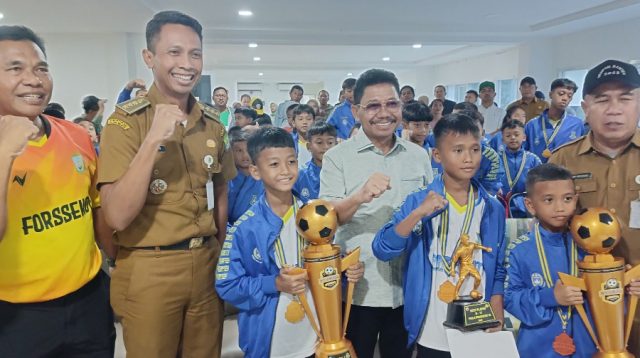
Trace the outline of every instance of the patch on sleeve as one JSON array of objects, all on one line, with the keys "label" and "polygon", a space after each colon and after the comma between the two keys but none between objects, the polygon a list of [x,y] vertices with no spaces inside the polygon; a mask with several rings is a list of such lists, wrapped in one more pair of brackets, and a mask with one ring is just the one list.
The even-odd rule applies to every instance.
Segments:
[{"label": "patch on sleeve", "polygon": [[112,125],[114,125],[120,127],[124,130],[127,130],[131,128],[129,124],[122,120],[117,118],[112,118],[109,118],[106,123],[107,126]]}]

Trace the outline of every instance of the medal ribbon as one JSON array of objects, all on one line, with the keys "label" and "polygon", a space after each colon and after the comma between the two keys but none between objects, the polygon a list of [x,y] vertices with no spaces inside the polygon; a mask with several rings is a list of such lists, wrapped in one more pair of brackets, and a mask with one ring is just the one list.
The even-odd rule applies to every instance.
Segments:
[{"label": "medal ribbon", "polygon": [[540,121],[542,132],[544,139],[546,147],[546,149],[550,150],[549,146],[558,134],[563,123],[563,119],[561,119],[554,129],[550,137],[547,136],[546,124],[546,120],[544,119],[548,118],[548,113],[547,111],[547,115],[544,115],[540,116]]},{"label": "medal ribbon", "polygon": [[[449,275],[452,269],[451,263],[445,258],[448,238],[449,222],[449,207],[448,205],[441,215],[440,225],[438,230],[439,234],[439,239],[441,247],[441,255],[445,272]],[[461,234],[468,234],[473,217],[475,208],[475,198],[473,186],[470,185],[465,215],[461,232]],[[445,198],[446,196],[446,188],[445,190]],[[460,239],[458,237],[458,244]]]},{"label": "medal ribbon", "polygon": [[[541,237],[539,229],[539,223],[535,223],[535,236],[538,255],[544,278],[548,288],[553,287],[553,282],[551,276],[549,267]],[[577,270],[577,252],[574,241],[571,239],[571,252],[570,273],[572,276],[576,276]],[[567,314],[565,315],[561,307],[556,308],[562,323],[563,332],[565,331],[572,314],[572,308],[570,305],[567,310]]]},{"label": "medal ribbon", "polygon": [[523,151],[523,158],[517,173],[515,179],[512,180],[511,174],[510,172],[506,154],[506,150],[502,152],[503,158],[503,160],[505,164],[505,170],[510,192],[515,185],[518,181],[523,172],[525,166],[527,153],[526,151]]},{"label": "medal ribbon", "polygon": [[[275,255],[282,268],[283,267],[287,266],[287,262],[281,238],[281,235],[278,235],[275,242]],[[303,267],[302,256],[302,251],[305,245],[304,240],[296,231],[297,241],[296,245],[297,249],[296,266],[299,267]],[[289,218],[289,220],[295,220],[298,204],[297,206],[297,201],[294,197],[293,210],[293,214]],[[283,222],[286,222],[287,217],[289,213],[288,211],[283,220]]]}]

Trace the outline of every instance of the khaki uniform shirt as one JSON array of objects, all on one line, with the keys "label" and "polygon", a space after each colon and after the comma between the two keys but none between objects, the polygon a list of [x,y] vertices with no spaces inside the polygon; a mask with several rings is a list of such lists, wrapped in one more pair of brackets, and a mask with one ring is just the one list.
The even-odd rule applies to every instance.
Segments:
[{"label": "khaki uniform shirt", "polygon": [[640,130],[637,130],[630,144],[614,158],[598,153],[593,147],[591,134],[582,137],[557,149],[548,162],[561,165],[570,170],[574,176],[576,190],[579,194],[579,206],[584,208],[595,207],[601,207],[609,209],[612,213],[616,214],[621,223],[623,239],[614,249],[613,255],[624,257],[627,262],[635,265],[640,263],[640,229],[629,229],[630,211],[630,202],[638,199],[640,194]]},{"label": "khaki uniform shirt", "polygon": [[[179,125],[171,138],[158,148],[144,206],[138,215],[126,229],[116,233],[115,239],[118,244],[125,247],[141,247],[170,245],[194,237],[215,235],[217,231],[215,226],[213,210],[207,210],[206,183],[209,178],[209,172],[204,162],[205,156],[209,155],[214,159],[210,170],[215,184],[226,182],[235,177],[236,171],[230,151],[226,150],[224,126],[219,122],[218,112],[212,107],[198,103],[192,95],[189,101],[186,125]],[[168,103],[153,84],[146,98],[134,99],[118,105],[115,112],[108,119],[102,135],[99,162],[98,185],[115,182],[124,175],[151,127],[157,103]]]},{"label": "khaki uniform shirt", "polygon": [[535,97],[534,100],[526,104],[522,99],[520,99],[512,103],[507,107],[507,111],[512,107],[517,105],[521,106],[525,109],[526,117],[527,122],[534,118],[538,117],[545,109],[549,108],[549,103],[544,100],[541,100]]}]

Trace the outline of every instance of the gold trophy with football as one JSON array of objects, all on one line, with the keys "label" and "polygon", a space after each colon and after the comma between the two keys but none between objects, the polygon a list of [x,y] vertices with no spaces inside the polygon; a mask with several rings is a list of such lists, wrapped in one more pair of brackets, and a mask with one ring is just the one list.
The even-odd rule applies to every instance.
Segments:
[{"label": "gold trophy with football", "polygon": [[[626,271],[624,259],[609,254],[621,238],[620,225],[616,217],[606,209],[598,208],[581,209],[572,219],[570,226],[574,242],[587,253],[583,260],[577,263],[580,277],[559,273],[560,280],[566,285],[577,287],[586,292],[586,297],[595,326],[595,331],[588,318],[583,305],[576,305],[575,308],[599,351],[593,357],[604,358],[626,358],[634,356],[626,350],[637,305],[638,298],[634,296],[627,297],[625,306],[625,288],[633,278],[640,278],[640,265]],[[628,317],[625,323],[625,310]]]},{"label": "gold trophy with football", "polygon": [[310,243],[304,251],[304,268],[297,268],[293,273],[307,272],[309,284],[319,322],[318,326],[305,294],[297,296],[311,324],[319,339],[315,354],[320,358],[355,358],[356,354],[350,341],[345,338],[346,330],[350,312],[354,287],[354,283],[348,282],[345,303],[345,312],[343,317],[342,310],[342,272],[359,261],[360,247],[341,258],[341,247],[331,244],[338,224],[337,215],[332,205],[325,200],[312,200],[299,209],[295,218],[298,232],[304,239]]},{"label": "gold trophy with football", "polygon": [[[481,284],[481,275],[475,267],[473,263],[473,255],[475,250],[482,250],[491,252],[492,248],[483,246],[478,243],[472,242],[467,234],[462,234],[451,260],[449,272],[450,276],[455,276],[455,268],[459,263],[459,276],[456,286],[449,279],[441,285],[438,292],[438,296],[441,301],[448,303],[447,314],[447,319],[443,324],[447,327],[457,329],[463,331],[470,331],[490,328],[499,326],[500,322],[497,320],[489,302],[481,301],[483,297],[478,289]],[[473,288],[468,295],[461,295],[461,288],[465,281],[469,276],[474,280],[474,284]]]}]

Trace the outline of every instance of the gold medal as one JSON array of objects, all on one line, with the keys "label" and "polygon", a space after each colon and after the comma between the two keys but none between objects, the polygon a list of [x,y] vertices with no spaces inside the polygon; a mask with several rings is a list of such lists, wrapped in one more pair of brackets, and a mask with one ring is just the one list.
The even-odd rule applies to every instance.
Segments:
[{"label": "gold medal", "polygon": [[564,331],[556,337],[552,345],[554,351],[562,356],[567,356],[571,355],[575,353],[576,349],[573,339]]},{"label": "gold medal", "polygon": [[552,154],[550,150],[549,149],[545,149],[542,153],[542,156],[548,159],[549,158],[550,158]]},{"label": "gold medal", "polygon": [[303,320],[305,313],[301,303],[295,298],[287,307],[285,314],[285,318],[288,322],[293,323],[297,323]]},{"label": "gold medal", "polygon": [[456,298],[455,287],[449,280],[448,280],[441,284],[437,294],[438,294],[438,298],[442,301],[446,303],[451,303]]}]

